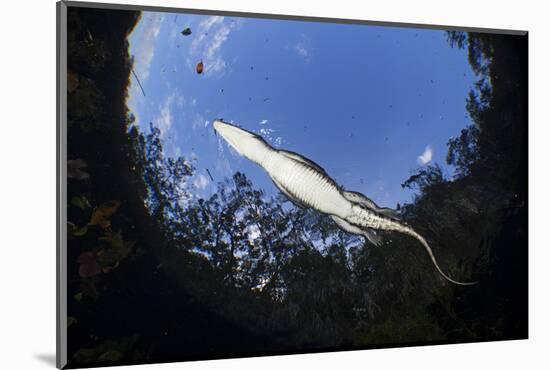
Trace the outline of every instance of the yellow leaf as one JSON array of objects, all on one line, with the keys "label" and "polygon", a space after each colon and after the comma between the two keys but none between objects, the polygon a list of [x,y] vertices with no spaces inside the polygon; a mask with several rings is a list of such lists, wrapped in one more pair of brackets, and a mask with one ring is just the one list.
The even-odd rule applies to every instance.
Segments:
[{"label": "yellow leaf", "polygon": [[71,200],[71,204],[77,207],[83,209],[91,207],[86,197],[82,195],[83,196],[74,196]]},{"label": "yellow leaf", "polygon": [[68,328],[72,325],[77,323],[78,321],[77,319],[71,316],[68,316],[67,319],[67,326]]},{"label": "yellow leaf", "polygon": [[203,72],[203,70],[204,66],[202,61],[200,62],[196,65],[196,73],[198,74],[202,74]]},{"label": "yellow leaf", "polygon": [[95,225],[99,226],[104,229],[110,228],[110,223],[109,219],[118,209],[120,205],[120,201],[114,200],[105,203],[98,207],[94,209],[90,220],[91,221],[87,224],[91,226]]},{"label": "yellow leaf", "polygon": [[82,236],[86,234],[88,230],[88,227],[86,226],[82,226],[84,227],[78,228],[72,232],[72,235],[75,236]]},{"label": "yellow leaf", "polygon": [[67,74],[67,88],[69,93],[71,93],[77,89],[79,85],[79,79],[77,75],[73,72],[70,69]]}]

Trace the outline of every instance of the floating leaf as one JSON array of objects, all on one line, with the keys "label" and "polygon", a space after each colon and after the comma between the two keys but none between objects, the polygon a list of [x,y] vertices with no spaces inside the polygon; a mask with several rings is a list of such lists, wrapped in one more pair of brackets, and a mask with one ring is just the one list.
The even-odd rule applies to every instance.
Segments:
[{"label": "floating leaf", "polygon": [[88,227],[87,226],[79,227],[76,225],[70,222],[67,222],[67,234],[70,236],[82,236],[86,234],[88,229]]},{"label": "floating leaf", "polygon": [[83,209],[91,207],[91,206],[88,200],[85,196],[81,195],[83,196],[74,196],[71,200],[71,204],[79,208]]},{"label": "floating leaf", "polygon": [[191,35],[192,33],[191,29],[188,27],[184,29],[181,33],[182,35],[187,36]]},{"label": "floating leaf", "polygon": [[102,354],[98,357],[98,361],[120,361],[124,356],[121,352],[117,351],[108,351]]},{"label": "floating leaf", "polygon": [[116,263],[114,265],[110,266],[103,267],[103,273],[107,273],[113,270],[119,266],[120,265],[120,261],[116,261]]},{"label": "floating leaf", "polygon": [[73,236],[82,236],[86,234],[88,230],[88,228],[86,224],[85,226],[75,229],[72,233]]},{"label": "floating leaf", "polygon": [[88,252],[82,252],[78,258],[78,263],[80,264],[79,271],[79,275],[84,278],[91,277],[96,275],[102,272],[102,270],[97,260],[97,256],[95,252],[86,251]]},{"label": "floating leaf", "polygon": [[80,284],[80,286],[82,294],[82,298],[84,297],[88,297],[94,300],[96,300],[98,296],[98,292],[95,283],[95,279],[93,278],[82,278]]},{"label": "floating leaf", "polygon": [[116,233],[108,233],[98,239],[101,241],[107,243],[112,247],[116,249],[122,248],[124,244],[124,243],[121,232],[120,231]]},{"label": "floating leaf", "polygon": [[78,180],[84,180],[89,178],[90,176],[87,172],[83,171],[82,168],[86,168],[87,164],[84,160],[80,159],[76,159],[74,160],[68,160],[67,163],[67,176],[70,178],[74,178]]},{"label": "floating leaf", "polygon": [[128,337],[116,338],[116,340],[104,340],[95,347],[91,348],[83,348],[77,351],[74,356],[75,360],[81,363],[108,362],[120,361],[127,356],[134,346],[138,336],[134,335],[135,336]]},{"label": "floating leaf", "polygon": [[104,229],[110,228],[110,224],[109,217],[111,216],[116,212],[120,205],[120,202],[116,200],[112,200],[103,204],[95,209],[92,214],[90,221],[88,225],[92,226],[95,225],[99,226]]},{"label": "floating leaf", "polygon": [[67,74],[67,89],[69,93],[71,93],[77,89],[79,85],[79,79],[77,75],[77,74],[70,70],[69,70]]},{"label": "floating leaf", "polygon": [[77,319],[71,316],[68,316],[67,321],[67,328],[68,328],[72,325],[77,323],[78,321]]},{"label": "floating leaf", "polygon": [[108,247],[101,249],[97,254],[97,260],[104,273],[110,271],[118,266],[121,260],[125,259],[130,253],[135,243],[136,242],[128,242],[124,241],[120,232],[113,234],[109,234],[98,239],[102,241],[108,243]]},{"label": "floating leaf", "polygon": [[204,66],[202,61],[200,62],[196,65],[196,73],[198,74],[202,74],[203,72],[203,70]]}]

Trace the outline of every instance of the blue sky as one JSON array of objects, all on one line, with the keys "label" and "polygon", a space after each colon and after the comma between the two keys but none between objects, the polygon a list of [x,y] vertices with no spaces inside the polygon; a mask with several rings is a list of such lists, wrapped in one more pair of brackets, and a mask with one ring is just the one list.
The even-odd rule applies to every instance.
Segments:
[{"label": "blue sky", "polygon": [[[190,186],[196,197],[206,197],[216,190],[216,183],[238,171],[245,173],[268,197],[278,192],[262,169],[237,154],[213,132],[212,121],[219,117],[260,134],[274,146],[298,152],[320,164],[336,181],[347,189],[362,192],[382,206],[395,207],[396,203],[411,202],[414,193],[399,186],[418,167],[438,162],[450,176],[453,168],[445,165],[446,142],[471,122],[465,109],[465,98],[475,79],[467,61],[466,51],[450,48],[442,31],[360,25],[145,12],[130,37],[130,54],[135,57],[134,68],[142,83],[146,97],[132,77],[128,100],[128,104],[142,130],[148,130],[149,121],[160,128],[166,153],[170,156],[183,155],[198,168]],[[194,69],[199,60],[204,62],[204,74],[198,75]],[[180,32],[190,26],[192,34],[184,37]],[[210,180],[207,168],[215,181]]]}]

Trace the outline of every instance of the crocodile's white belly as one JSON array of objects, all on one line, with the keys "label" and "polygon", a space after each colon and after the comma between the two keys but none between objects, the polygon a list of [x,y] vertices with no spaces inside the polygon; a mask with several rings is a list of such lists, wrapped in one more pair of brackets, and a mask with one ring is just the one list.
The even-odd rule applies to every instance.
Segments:
[{"label": "crocodile's white belly", "polygon": [[350,214],[351,203],[344,197],[331,179],[319,171],[296,160],[291,159],[279,153],[273,153],[268,160],[262,164],[271,177],[295,198],[300,202],[323,213],[344,217]]}]

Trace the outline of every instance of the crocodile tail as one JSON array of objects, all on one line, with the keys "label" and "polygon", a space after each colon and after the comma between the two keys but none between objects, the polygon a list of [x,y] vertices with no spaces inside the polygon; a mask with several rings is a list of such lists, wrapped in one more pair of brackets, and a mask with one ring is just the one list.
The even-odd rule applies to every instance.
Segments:
[{"label": "crocodile tail", "polygon": [[413,237],[419,241],[423,245],[427,252],[433,264],[443,278],[452,283],[465,286],[469,285],[473,285],[477,284],[477,281],[473,282],[463,282],[457,281],[451,278],[444,273],[439,266],[431,248],[425,239],[413,229],[409,227],[396,222],[394,222],[397,226],[393,229]]},{"label": "crocodile tail", "polygon": [[451,278],[444,273],[439,266],[431,248],[427,242],[423,237],[410,227],[402,223],[383,214],[374,212],[360,207],[352,207],[351,215],[348,217],[347,221],[356,227],[362,230],[376,230],[397,231],[411,236],[420,242],[426,250],[432,262],[441,276],[450,282],[459,285],[473,285],[478,282],[460,282]]}]

